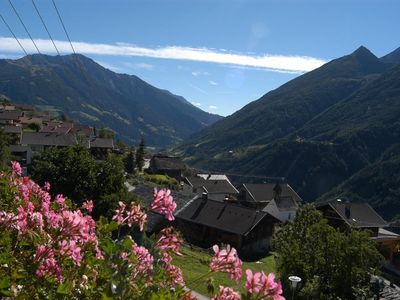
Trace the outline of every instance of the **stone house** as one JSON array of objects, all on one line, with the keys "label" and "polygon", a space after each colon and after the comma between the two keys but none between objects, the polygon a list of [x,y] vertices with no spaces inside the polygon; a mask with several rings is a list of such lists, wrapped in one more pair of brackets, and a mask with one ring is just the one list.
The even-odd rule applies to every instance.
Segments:
[{"label": "stone house", "polygon": [[176,225],[180,230],[187,241],[202,247],[210,247],[215,244],[229,244],[237,249],[240,255],[244,257],[253,257],[266,254],[270,248],[274,225],[280,221],[268,213],[253,208],[245,207],[237,203],[229,202],[225,202],[209,199],[205,193],[204,195],[198,195],[189,202],[175,214],[176,220]]},{"label": "stone house", "polygon": [[246,183],[241,185],[240,189],[239,202],[245,206],[254,207],[267,212],[274,216],[282,222],[286,222],[294,219],[297,210],[302,202],[301,198],[288,183],[266,184],[250,184]]},{"label": "stone house", "polygon": [[151,158],[149,166],[147,172],[154,174],[159,174],[166,175],[170,177],[174,178],[180,182],[182,178],[182,173],[185,168],[184,163],[179,159],[181,158],[160,154],[156,154]]}]

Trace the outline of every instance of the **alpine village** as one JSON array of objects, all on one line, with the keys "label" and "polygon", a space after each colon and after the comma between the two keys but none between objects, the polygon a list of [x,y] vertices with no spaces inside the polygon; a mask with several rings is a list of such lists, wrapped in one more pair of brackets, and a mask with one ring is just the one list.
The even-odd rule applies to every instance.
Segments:
[{"label": "alpine village", "polygon": [[[42,40],[21,40],[25,55],[1,57],[0,66],[0,299],[274,299],[400,299],[400,48],[379,57],[363,45],[311,69],[298,73],[242,107],[224,117],[201,109],[199,105],[164,89],[158,88],[134,75],[125,74],[95,60],[89,52],[47,53]],[[36,41],[41,52],[25,50],[27,43]],[[69,40],[69,45],[85,50],[81,43]],[[11,1],[11,6],[18,17],[18,1]],[[193,74],[193,77],[209,76],[208,72]],[[39,1],[32,1],[33,6],[38,14]],[[20,41],[14,34],[13,43]]]}]

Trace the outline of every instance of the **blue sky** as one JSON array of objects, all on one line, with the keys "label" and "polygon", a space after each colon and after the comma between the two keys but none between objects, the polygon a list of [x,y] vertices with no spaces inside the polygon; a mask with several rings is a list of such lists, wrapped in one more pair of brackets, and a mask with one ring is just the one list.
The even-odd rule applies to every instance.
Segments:
[{"label": "blue sky", "polygon": [[[229,0],[177,0],[173,1],[163,0],[124,1],[114,0],[55,0],[76,50],[90,57],[104,66],[120,73],[134,74],[158,88],[165,89],[182,96],[204,110],[226,116],[289,80],[330,60],[350,53],[362,44],[379,57],[400,47],[399,24],[400,1],[394,0],[308,0],[273,0]],[[11,0],[42,53],[54,55],[55,51],[32,4],[32,0]],[[72,52],[58,19],[51,0],[34,0],[61,52],[65,54]],[[0,1],[0,12],[29,53],[36,53],[34,48],[8,1]],[[22,52],[5,25],[0,21],[0,58],[16,58],[22,56]]]}]

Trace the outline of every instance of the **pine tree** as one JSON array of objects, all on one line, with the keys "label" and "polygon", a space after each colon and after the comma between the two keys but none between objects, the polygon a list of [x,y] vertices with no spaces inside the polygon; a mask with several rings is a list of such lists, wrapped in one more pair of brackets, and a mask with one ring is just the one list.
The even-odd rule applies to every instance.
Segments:
[{"label": "pine tree", "polygon": [[125,170],[127,173],[132,174],[134,173],[135,166],[135,162],[134,159],[135,159],[134,155],[134,151],[135,150],[131,149],[128,154],[125,158],[124,162]]},{"label": "pine tree", "polygon": [[140,172],[141,171],[142,171],[144,164],[145,146],[144,139],[142,135],[141,140],[139,146],[139,147],[136,152],[136,166]]}]

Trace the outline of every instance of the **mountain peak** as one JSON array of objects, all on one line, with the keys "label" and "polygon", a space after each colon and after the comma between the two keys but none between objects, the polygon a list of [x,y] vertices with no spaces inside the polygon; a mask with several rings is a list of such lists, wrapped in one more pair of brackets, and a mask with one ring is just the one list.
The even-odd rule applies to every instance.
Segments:
[{"label": "mountain peak", "polygon": [[386,55],[380,58],[381,61],[388,63],[400,64],[400,47],[398,47],[398,48]]},{"label": "mountain peak", "polygon": [[369,49],[364,46],[360,46],[359,48],[354,51],[351,55],[360,58],[371,58],[375,59],[377,58]]}]

